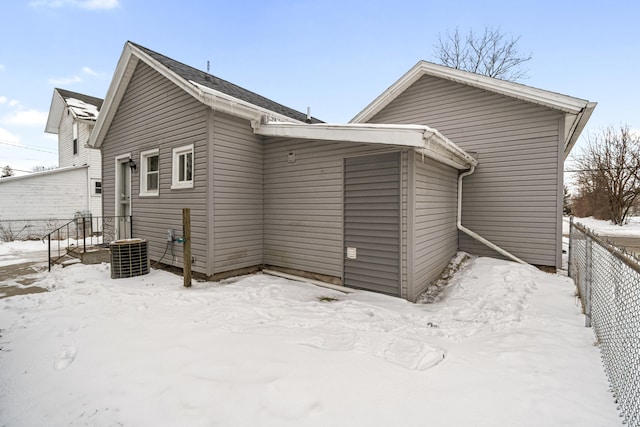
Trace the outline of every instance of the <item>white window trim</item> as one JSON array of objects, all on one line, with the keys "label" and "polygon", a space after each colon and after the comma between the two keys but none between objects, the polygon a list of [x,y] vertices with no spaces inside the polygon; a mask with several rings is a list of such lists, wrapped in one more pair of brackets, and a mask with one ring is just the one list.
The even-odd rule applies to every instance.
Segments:
[{"label": "white window trim", "polygon": [[160,165],[158,161],[158,189],[151,191],[147,191],[147,158],[151,156],[159,156],[159,149],[155,149],[147,150],[140,153],[140,186],[139,197],[151,197],[159,195],[160,179]]},{"label": "white window trim", "polygon": [[74,156],[79,155],[79,133],[78,122],[74,121],[72,124],[72,151]]},{"label": "white window trim", "polygon": [[[172,184],[171,189],[178,189],[193,188],[194,184],[195,170],[195,163],[194,144],[189,144],[189,145],[178,147],[173,149],[172,162]],[[188,153],[191,152],[192,156],[192,179],[189,181],[178,181],[179,167],[179,157],[184,154]]]},{"label": "white window trim", "polygon": [[[92,179],[92,196],[102,197],[102,181],[98,179]],[[99,193],[95,190],[97,190],[97,184],[100,183],[100,188],[101,192]]]}]

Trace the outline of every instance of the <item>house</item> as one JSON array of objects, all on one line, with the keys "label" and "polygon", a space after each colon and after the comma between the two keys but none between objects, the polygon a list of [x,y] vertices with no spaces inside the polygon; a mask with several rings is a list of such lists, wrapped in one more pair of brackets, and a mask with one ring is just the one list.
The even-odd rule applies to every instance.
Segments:
[{"label": "house", "polygon": [[13,201],[0,205],[0,220],[28,220],[37,223],[45,221],[45,225],[38,227],[37,235],[50,231],[65,221],[80,215],[102,216],[102,201],[101,162],[100,151],[87,146],[87,142],[94,125],[102,103],[101,99],[61,89],[54,89],[53,96],[46,126],[44,132],[58,134],[59,168],[32,173],[28,175],[0,179],[0,199]]},{"label": "house", "polygon": [[[328,124],[136,44],[127,42],[88,144],[102,150],[103,174],[103,210],[106,215],[133,215],[133,235],[148,239],[150,258],[171,265],[182,266],[182,248],[166,236],[182,231],[181,208],[191,208],[193,270],[212,279],[266,268],[344,286],[389,294],[413,300],[437,278],[460,247],[482,254],[487,243],[507,257],[541,265],[558,266],[563,150],[571,147],[594,107],[589,102],[509,83],[480,79],[476,76],[422,62],[348,124]],[[483,231],[494,230],[493,213],[509,232],[489,234],[498,240],[477,244],[465,237],[476,225]],[[500,191],[499,180],[515,201],[486,195]],[[544,170],[544,177],[527,171],[534,157],[540,159],[535,170]],[[534,213],[517,209],[522,201],[531,199]],[[466,176],[461,219],[458,219],[462,178]],[[511,166],[501,165],[504,150],[511,153]],[[433,119],[449,136],[430,126]],[[432,77],[435,87],[422,88]],[[547,105],[533,102],[548,96]],[[507,122],[495,124],[492,114]],[[457,137],[463,141],[464,148],[455,144]],[[496,167],[500,174],[486,173]],[[507,88],[499,92],[492,85]]]},{"label": "house", "polygon": [[98,217],[102,216],[102,167],[100,150],[90,147],[87,143],[103,103],[102,99],[62,89],[56,88],[53,94],[50,110],[44,132],[58,135],[59,168],[82,166],[87,166],[87,177],[86,181],[88,203],[85,210]]},{"label": "house", "polygon": [[[353,119],[351,123],[397,123],[428,124],[438,129],[463,149],[476,154],[478,165],[473,174],[464,179],[465,188],[462,206],[462,222],[469,229],[529,263],[554,268],[562,268],[562,220],[564,163],[595,107],[596,103],[511,82],[504,81],[421,61],[384,92]],[[480,255],[497,256],[496,251],[461,231],[459,246],[461,250]]]}]

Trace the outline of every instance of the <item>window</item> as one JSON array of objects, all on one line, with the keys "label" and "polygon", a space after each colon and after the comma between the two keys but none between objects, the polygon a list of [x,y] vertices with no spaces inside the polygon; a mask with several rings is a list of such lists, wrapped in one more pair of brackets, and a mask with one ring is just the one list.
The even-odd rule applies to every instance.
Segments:
[{"label": "window", "polygon": [[181,188],[193,188],[194,147],[192,143],[191,145],[181,147],[173,149],[172,180],[172,189]]},{"label": "window", "polygon": [[73,143],[73,154],[76,155],[78,154],[78,123],[74,121],[72,125]]},{"label": "window", "polygon": [[143,151],[140,156],[141,169],[140,180],[140,196],[157,196],[159,193],[159,150],[157,149]]},{"label": "window", "polygon": [[97,195],[101,195],[102,193],[102,185],[101,181],[95,181],[94,186],[94,194]]}]

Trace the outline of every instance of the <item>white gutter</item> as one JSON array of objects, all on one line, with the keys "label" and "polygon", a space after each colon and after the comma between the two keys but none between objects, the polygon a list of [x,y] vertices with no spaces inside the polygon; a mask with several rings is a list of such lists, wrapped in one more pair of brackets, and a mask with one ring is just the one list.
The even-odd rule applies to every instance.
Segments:
[{"label": "white gutter", "polygon": [[260,135],[276,137],[298,138],[302,139],[389,145],[411,147],[424,157],[428,157],[460,170],[465,170],[477,164],[476,160],[436,130],[427,126],[417,125],[363,124],[331,124],[327,123],[313,124],[288,123],[269,121],[266,118],[254,126],[254,132]]},{"label": "white gutter", "polygon": [[516,262],[527,265],[529,264],[517,257],[472,231],[463,226],[461,222],[462,216],[462,184],[463,178],[472,174],[475,170],[475,164],[469,170],[459,175],[458,180],[458,195],[457,228],[474,239],[480,242],[506,257]]},{"label": "white gutter", "polygon": [[188,81],[192,86],[184,86],[187,91],[191,93],[195,90],[196,97],[200,102],[216,111],[221,111],[250,121],[253,127],[258,126],[260,121],[265,117],[283,122],[288,122],[303,123],[292,118],[255,105],[226,94],[193,81]]}]

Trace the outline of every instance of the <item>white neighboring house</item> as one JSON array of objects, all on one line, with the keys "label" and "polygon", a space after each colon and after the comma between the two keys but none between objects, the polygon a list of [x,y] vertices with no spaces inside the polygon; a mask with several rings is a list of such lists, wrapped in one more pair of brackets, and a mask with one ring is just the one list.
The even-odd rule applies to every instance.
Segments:
[{"label": "white neighboring house", "polygon": [[13,220],[67,220],[82,215],[102,216],[101,152],[86,145],[96,120],[103,101],[102,99],[56,88],[53,95],[45,132],[58,135],[59,168],[22,176],[0,179],[0,199],[9,203],[0,203],[0,221]]}]

